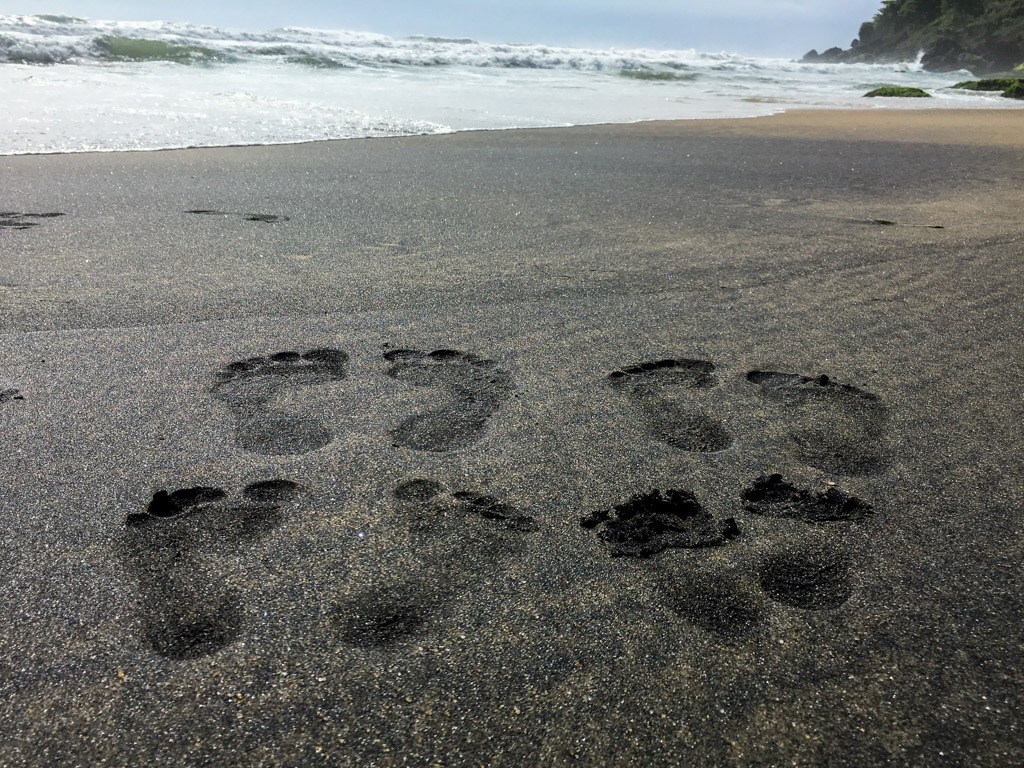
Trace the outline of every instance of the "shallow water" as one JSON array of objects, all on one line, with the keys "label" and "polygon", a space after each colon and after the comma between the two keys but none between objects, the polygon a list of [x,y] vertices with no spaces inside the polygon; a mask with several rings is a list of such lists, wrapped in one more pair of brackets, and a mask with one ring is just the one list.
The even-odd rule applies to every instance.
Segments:
[{"label": "shallow water", "polygon": [[[1022,105],[993,94],[963,92],[948,88],[970,73],[924,73],[917,64],[877,65],[801,64],[793,60],[754,58],[726,52],[580,49],[428,38],[396,38],[351,31],[296,29],[250,32],[164,22],[89,21],[57,16],[0,16],[0,154],[94,151],[302,142],[315,140],[653,120],[760,116],[794,108],[976,107],[1017,109]],[[932,92],[935,99],[868,101],[862,94],[881,84],[917,85]]]}]

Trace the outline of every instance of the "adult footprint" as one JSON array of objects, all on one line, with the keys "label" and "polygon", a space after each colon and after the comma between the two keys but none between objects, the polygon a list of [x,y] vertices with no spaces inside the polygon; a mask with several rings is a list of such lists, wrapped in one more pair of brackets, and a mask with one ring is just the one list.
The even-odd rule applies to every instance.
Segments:
[{"label": "adult footprint", "polygon": [[701,360],[679,359],[663,359],[613,371],[607,378],[611,386],[628,397],[640,415],[646,428],[652,437],[680,450],[696,452],[714,452],[724,450],[732,444],[732,436],[719,420],[706,413],[699,399],[699,395],[717,384],[713,363]]},{"label": "adult footprint", "polygon": [[387,352],[383,357],[393,365],[385,372],[393,378],[418,386],[442,390],[445,400],[441,406],[407,418],[390,431],[396,445],[420,451],[445,452],[467,447],[483,438],[489,420],[514,390],[511,374],[500,368],[496,362],[473,354],[454,350],[438,350],[427,352],[416,350],[400,349]]},{"label": "adult footprint", "polygon": [[761,566],[759,580],[762,590],[773,600],[790,606],[807,610],[823,610],[837,608],[846,602],[852,593],[849,562],[845,555],[833,552],[808,550],[776,554],[767,559]]},{"label": "adult footprint", "polygon": [[788,422],[788,428],[801,462],[825,471],[847,475],[871,475],[882,471],[886,462],[886,440],[888,429],[888,409],[877,396],[852,386],[835,383],[827,376],[811,378],[797,374],[755,370],[747,374],[748,381],[759,386],[766,397],[784,407]]},{"label": "adult footprint", "polygon": [[192,209],[185,212],[190,214],[212,216],[238,216],[247,221],[266,223],[276,223],[289,221],[289,217],[284,215],[260,213],[243,213],[227,212],[209,209]]},{"label": "adult footprint", "polygon": [[0,391],[0,404],[18,400],[24,400],[24,396],[16,389],[10,388],[1,390]]},{"label": "adult footprint", "polygon": [[208,560],[239,553],[278,527],[283,522],[287,508],[297,500],[302,488],[288,480],[275,479],[249,484],[234,498],[221,488],[199,487],[156,492],[145,511],[128,515],[121,556],[138,582],[143,596],[145,637],[157,654],[172,659],[189,659],[210,655],[236,640],[243,630],[244,608],[241,596],[235,590],[218,588]]},{"label": "adult footprint", "polygon": [[254,357],[229,364],[217,373],[218,382],[211,389],[212,394],[231,408],[237,419],[236,444],[250,452],[271,455],[292,455],[304,453],[324,447],[334,439],[334,433],[321,419],[309,414],[277,411],[273,407],[273,402],[284,389],[309,387],[337,381],[345,377],[348,355],[342,350],[324,348],[310,350],[302,354],[290,351],[277,353],[268,357]]},{"label": "adult footprint", "polygon": [[27,229],[37,226],[39,221],[31,221],[28,219],[43,219],[59,217],[65,214],[57,212],[35,213],[0,212],[0,228]]}]

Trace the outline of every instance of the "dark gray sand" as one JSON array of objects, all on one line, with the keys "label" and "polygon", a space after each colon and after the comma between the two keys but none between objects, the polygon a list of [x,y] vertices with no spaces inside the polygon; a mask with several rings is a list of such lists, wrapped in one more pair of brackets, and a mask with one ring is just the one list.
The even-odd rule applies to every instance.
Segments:
[{"label": "dark gray sand", "polygon": [[0,702],[0,762],[3,766],[630,765],[671,766],[1014,766],[1023,764],[1024,300],[1024,112],[804,113],[768,119],[489,133],[280,147],[0,158]]}]

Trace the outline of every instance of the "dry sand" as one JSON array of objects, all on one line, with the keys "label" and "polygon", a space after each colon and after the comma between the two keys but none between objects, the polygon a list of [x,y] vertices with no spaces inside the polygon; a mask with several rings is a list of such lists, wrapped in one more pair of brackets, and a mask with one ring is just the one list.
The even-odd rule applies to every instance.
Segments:
[{"label": "dry sand", "polygon": [[1024,413],[1022,378],[1024,111],[940,111],[799,112],[766,119],[607,126],[269,147],[0,158],[0,434],[6,454],[0,468],[0,764],[5,766],[628,765],[1010,766],[1022,764]]}]

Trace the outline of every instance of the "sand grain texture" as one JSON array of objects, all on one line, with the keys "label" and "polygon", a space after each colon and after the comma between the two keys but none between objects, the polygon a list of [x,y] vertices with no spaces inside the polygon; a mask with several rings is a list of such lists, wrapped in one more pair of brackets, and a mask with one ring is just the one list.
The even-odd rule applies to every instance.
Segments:
[{"label": "sand grain texture", "polygon": [[607,126],[256,148],[1,158],[3,210],[54,213],[0,229],[0,683],[0,764],[13,766],[242,765],[654,765],[1005,766],[1022,764],[1024,421],[1022,378],[1024,111],[797,113],[769,119]]}]

